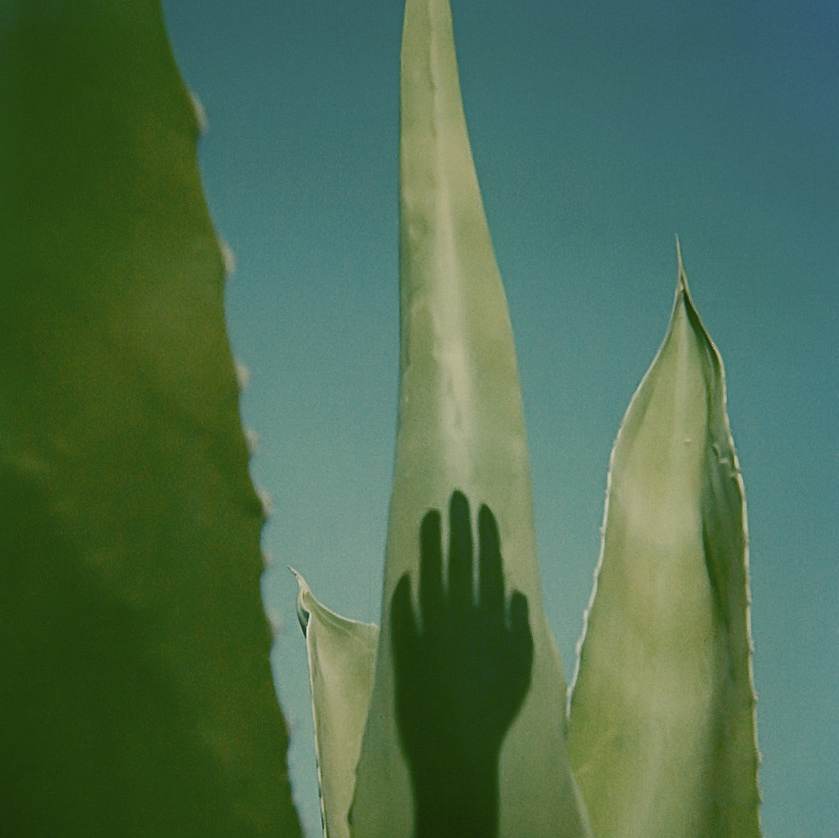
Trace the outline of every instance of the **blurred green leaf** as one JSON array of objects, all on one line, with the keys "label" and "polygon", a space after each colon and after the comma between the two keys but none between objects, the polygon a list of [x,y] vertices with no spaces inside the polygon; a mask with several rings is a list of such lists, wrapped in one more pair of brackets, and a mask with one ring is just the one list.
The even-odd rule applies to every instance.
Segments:
[{"label": "blurred green leaf", "polygon": [[601,556],[570,706],[569,754],[598,838],[759,836],[755,702],[751,666],[746,518],[743,486],[727,418],[723,364],[692,303],[680,257],[678,290],[669,329],[661,349],[631,402],[612,453]]},{"label": "blurred green leaf", "polygon": [[204,202],[195,153],[199,122],[171,55],[159,6],[151,0],[48,2],[11,0],[0,11],[0,608],[1,821],[9,835],[299,835],[285,771],[286,729],[276,700],[269,661],[271,637],[260,598],[262,509],[247,472],[248,453],[240,424],[236,378],[224,325],[222,255]]}]

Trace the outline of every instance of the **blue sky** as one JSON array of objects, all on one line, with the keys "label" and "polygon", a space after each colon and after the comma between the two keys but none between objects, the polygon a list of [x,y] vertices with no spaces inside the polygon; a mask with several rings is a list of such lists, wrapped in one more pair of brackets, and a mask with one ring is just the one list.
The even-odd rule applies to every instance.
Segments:
[{"label": "blue sky", "polygon": [[[839,8],[830,0],[633,0],[626,2],[452,1],[464,100],[478,174],[515,330],[532,461],[537,534],[547,612],[570,678],[597,557],[609,452],[625,408],[664,335],[677,279],[674,235],[678,234],[695,302],[726,363],[730,417],[747,491],[764,829],[768,838],[835,835],[839,778],[839,445],[837,282],[839,269]],[[164,8],[181,72],[206,109],[210,128],[198,148],[208,202],[220,233],[236,254],[237,268],[226,292],[234,354],[252,371],[242,416],[262,441],[251,467],[256,484],[271,496],[274,510],[263,543],[275,563],[264,579],[264,600],[282,624],[274,659],[283,707],[292,728],[292,775],[301,816],[312,837],[320,832],[305,651],[294,613],[295,583],[286,566],[298,568],[321,600],[344,615],[377,622],[395,430],[398,356],[397,195],[398,64],[403,5],[395,0],[258,0],[241,5],[213,0],[166,0]]]}]

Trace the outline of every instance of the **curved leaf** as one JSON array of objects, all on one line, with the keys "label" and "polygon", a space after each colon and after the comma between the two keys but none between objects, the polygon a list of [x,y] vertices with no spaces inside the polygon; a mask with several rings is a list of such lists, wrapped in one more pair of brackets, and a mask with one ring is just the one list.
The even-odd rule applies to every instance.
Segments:
[{"label": "curved leaf", "polygon": [[342,618],[323,606],[315,599],[303,578],[295,572],[299,587],[297,608],[300,623],[306,637],[313,704],[313,711],[324,833],[327,838],[345,838],[349,837],[348,818],[355,782],[355,771],[359,756],[363,731],[369,707],[375,663],[375,653],[379,631],[376,626]]},{"label": "curved leaf", "polygon": [[759,836],[755,702],[751,666],[746,519],[743,486],[727,418],[723,364],[692,303],[680,257],[676,301],[665,341],[631,402],[612,453],[601,556],[570,706],[569,753],[598,837]]}]

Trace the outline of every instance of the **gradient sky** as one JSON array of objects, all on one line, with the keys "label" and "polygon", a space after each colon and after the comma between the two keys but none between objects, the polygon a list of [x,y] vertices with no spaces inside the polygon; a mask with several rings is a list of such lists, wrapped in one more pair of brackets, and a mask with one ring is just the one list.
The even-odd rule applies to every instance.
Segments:
[{"label": "gradient sky", "polygon": [[[834,836],[839,817],[839,398],[839,249],[839,9],[834,0],[595,0],[577,4],[540,0],[452,0],[464,101],[478,174],[515,331],[533,468],[536,523],[546,609],[570,678],[597,556],[610,449],[625,409],[664,336],[677,280],[674,236],[678,233],[695,302],[726,363],[730,416],[747,492],[764,827],[767,838]],[[398,357],[397,190],[398,63],[403,5],[397,0],[259,0],[238,4],[216,0],[165,0],[165,12],[181,72],[206,109],[210,128],[199,147],[207,199],[220,233],[236,255],[237,269],[226,290],[234,354],[252,371],[242,415],[261,440],[251,472],[274,506],[263,544],[275,563],[263,581],[267,608],[282,621],[274,661],[282,704],[292,730],[291,766],[296,799],[310,837],[320,832],[305,645],[294,614],[296,585],[286,566],[298,568],[321,601],[345,616],[377,622],[395,431]]]}]

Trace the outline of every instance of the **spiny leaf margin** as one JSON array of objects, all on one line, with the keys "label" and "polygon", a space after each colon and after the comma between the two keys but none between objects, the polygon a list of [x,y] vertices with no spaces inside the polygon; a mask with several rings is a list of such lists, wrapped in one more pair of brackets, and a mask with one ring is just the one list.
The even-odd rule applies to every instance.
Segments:
[{"label": "spiny leaf margin", "polygon": [[726,409],[725,377],[722,361],[691,300],[679,248],[679,277],[673,313],[665,340],[630,404],[611,456],[601,554],[570,698],[568,732],[569,754],[599,838],[645,836],[759,836],[758,755],[751,651],[745,494]]}]

